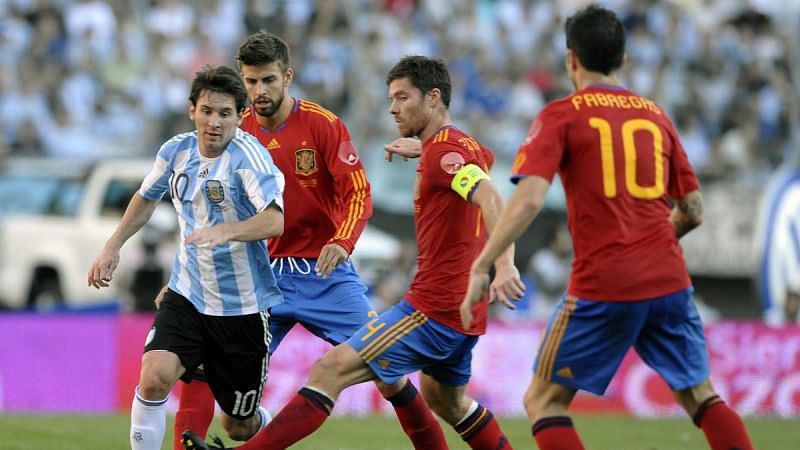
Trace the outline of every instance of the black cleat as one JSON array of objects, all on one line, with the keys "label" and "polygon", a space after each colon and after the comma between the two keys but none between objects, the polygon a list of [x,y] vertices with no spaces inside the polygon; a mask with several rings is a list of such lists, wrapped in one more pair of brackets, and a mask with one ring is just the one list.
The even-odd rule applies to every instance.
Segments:
[{"label": "black cleat", "polygon": [[182,433],[182,444],[185,450],[227,450],[222,441],[218,436],[212,436],[213,445],[206,442],[194,432],[190,430],[187,430]]}]

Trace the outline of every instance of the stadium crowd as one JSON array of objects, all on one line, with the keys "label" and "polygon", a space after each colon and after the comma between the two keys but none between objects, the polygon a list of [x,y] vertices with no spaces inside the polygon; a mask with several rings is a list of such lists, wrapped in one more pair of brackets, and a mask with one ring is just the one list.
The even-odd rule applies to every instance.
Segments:
[{"label": "stadium crowd", "polygon": [[[569,93],[563,65],[563,16],[585,1],[477,0],[296,0],[276,2],[245,0],[201,0],[193,3],[176,0],[7,0],[0,2],[0,154],[57,156],[88,159],[153,154],[159,141],[186,127],[187,83],[202,64],[232,64],[230,57],[245,34],[264,28],[284,37],[293,48],[293,64],[299,69],[293,92],[314,99],[340,115],[349,123],[357,147],[366,161],[382,160],[381,144],[396,136],[386,107],[384,75],[391,63],[406,54],[437,54],[448,61],[454,74],[454,119],[496,151],[501,171],[508,166],[531,121],[547,101]],[[676,120],[691,160],[704,181],[723,179],[739,183],[757,183],[783,159],[788,146],[791,87],[791,45],[796,36],[785,33],[798,14],[785,14],[793,2],[611,0],[603,3],[619,11],[627,27],[629,66],[624,72],[626,85],[660,103]],[[411,203],[389,197],[393,175],[374,162],[368,168],[379,206],[403,210]]]}]

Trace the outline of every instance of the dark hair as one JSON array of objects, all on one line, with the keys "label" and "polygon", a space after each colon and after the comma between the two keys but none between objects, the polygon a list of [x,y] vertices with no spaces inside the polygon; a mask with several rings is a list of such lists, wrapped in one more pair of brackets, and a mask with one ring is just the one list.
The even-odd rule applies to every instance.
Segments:
[{"label": "dark hair", "polygon": [[625,51],[625,33],[623,25],[614,12],[593,4],[577,12],[567,19],[565,26],[566,36],[566,46],[574,52],[583,67],[592,72],[597,72],[607,75],[621,67]]},{"label": "dark hair", "polygon": [[449,108],[451,92],[451,84],[449,72],[446,64],[442,59],[416,55],[403,57],[388,73],[386,81],[387,86],[393,81],[399,79],[408,78],[413,86],[421,90],[423,94],[427,93],[436,88],[440,90],[442,101],[446,108]]},{"label": "dark hair", "polygon": [[191,86],[191,92],[189,98],[192,104],[196,106],[198,100],[203,91],[209,91],[229,95],[233,97],[236,105],[236,110],[240,112],[245,108],[247,100],[247,91],[238,73],[232,68],[228,66],[224,66],[213,67],[209,65],[205,65],[199,72],[197,72]]},{"label": "dark hair", "polygon": [[258,32],[250,35],[239,48],[236,59],[240,65],[257,66],[261,66],[270,64],[277,61],[281,70],[284,74],[289,66],[290,58],[289,46],[281,39],[277,36],[264,30]]}]

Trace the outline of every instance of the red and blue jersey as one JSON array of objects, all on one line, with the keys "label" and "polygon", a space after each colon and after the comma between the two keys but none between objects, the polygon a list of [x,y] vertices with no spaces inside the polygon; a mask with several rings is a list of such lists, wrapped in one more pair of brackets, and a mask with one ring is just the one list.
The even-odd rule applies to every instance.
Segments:
[{"label": "red and blue jersey", "polygon": [[292,257],[317,258],[323,246],[331,242],[337,243],[351,253],[372,212],[372,202],[369,185],[364,170],[345,124],[334,114],[317,104],[301,99],[294,99],[294,107],[286,120],[273,130],[267,129],[259,124],[252,106],[245,111],[241,128],[256,137],[269,151],[275,164],[284,174],[286,181],[284,196],[284,234],[267,242],[271,258]]},{"label": "red and blue jersey", "polygon": [[[445,126],[424,142],[417,169],[414,198],[414,213],[418,251],[418,269],[406,298],[412,306],[426,315],[460,332],[464,332],[460,319],[459,308],[467,288],[471,265],[485,244],[487,237],[480,208],[467,201],[452,189],[451,184],[456,173],[465,165],[473,164],[488,172],[494,161],[493,154],[467,134],[452,126]],[[485,331],[488,302],[482,300],[473,307],[473,328],[465,334],[482,335]]]},{"label": "red and blue jersey", "polygon": [[691,285],[681,248],[670,220],[670,198],[679,199],[700,186],[671,121],[655,103],[618,86],[592,85],[566,98],[550,103],[533,122],[527,138],[520,148],[512,172],[512,182],[531,174],[550,180],[558,173],[564,186],[567,202],[568,224],[573,239],[575,257],[567,293],[585,299],[604,301],[622,301],[654,298],[685,289]]}]

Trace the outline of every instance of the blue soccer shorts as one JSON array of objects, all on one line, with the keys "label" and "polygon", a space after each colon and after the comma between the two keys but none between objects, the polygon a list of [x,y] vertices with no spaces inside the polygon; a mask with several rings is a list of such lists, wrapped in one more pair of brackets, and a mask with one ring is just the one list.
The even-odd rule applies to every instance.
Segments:
[{"label": "blue soccer shorts", "polygon": [[351,261],[346,261],[338,265],[326,280],[321,278],[314,273],[316,259],[286,257],[273,260],[273,270],[278,286],[284,297],[284,302],[271,308],[270,313],[270,330],[272,337],[270,353],[274,352],[291,328],[298,323],[317,336],[334,345],[344,342],[373,317],[377,315],[373,310],[366,295],[367,289],[358,276]]},{"label": "blue soccer shorts", "polygon": [[468,383],[471,375],[472,349],[477,342],[478,337],[464,334],[427,317],[404,300],[371,320],[346,341],[370,367],[380,380],[388,384],[396,383],[404,375],[421,370],[441,384],[454,387],[462,386]]},{"label": "blue soccer shorts", "polygon": [[681,390],[698,385],[710,376],[709,363],[703,327],[690,288],[665,296],[646,300],[627,302],[608,302],[590,301],[568,296],[562,297],[550,319],[535,362],[534,371],[537,377],[569,387],[600,395],[604,393],[630,347],[634,347],[639,356],[665,380],[672,390]]}]

